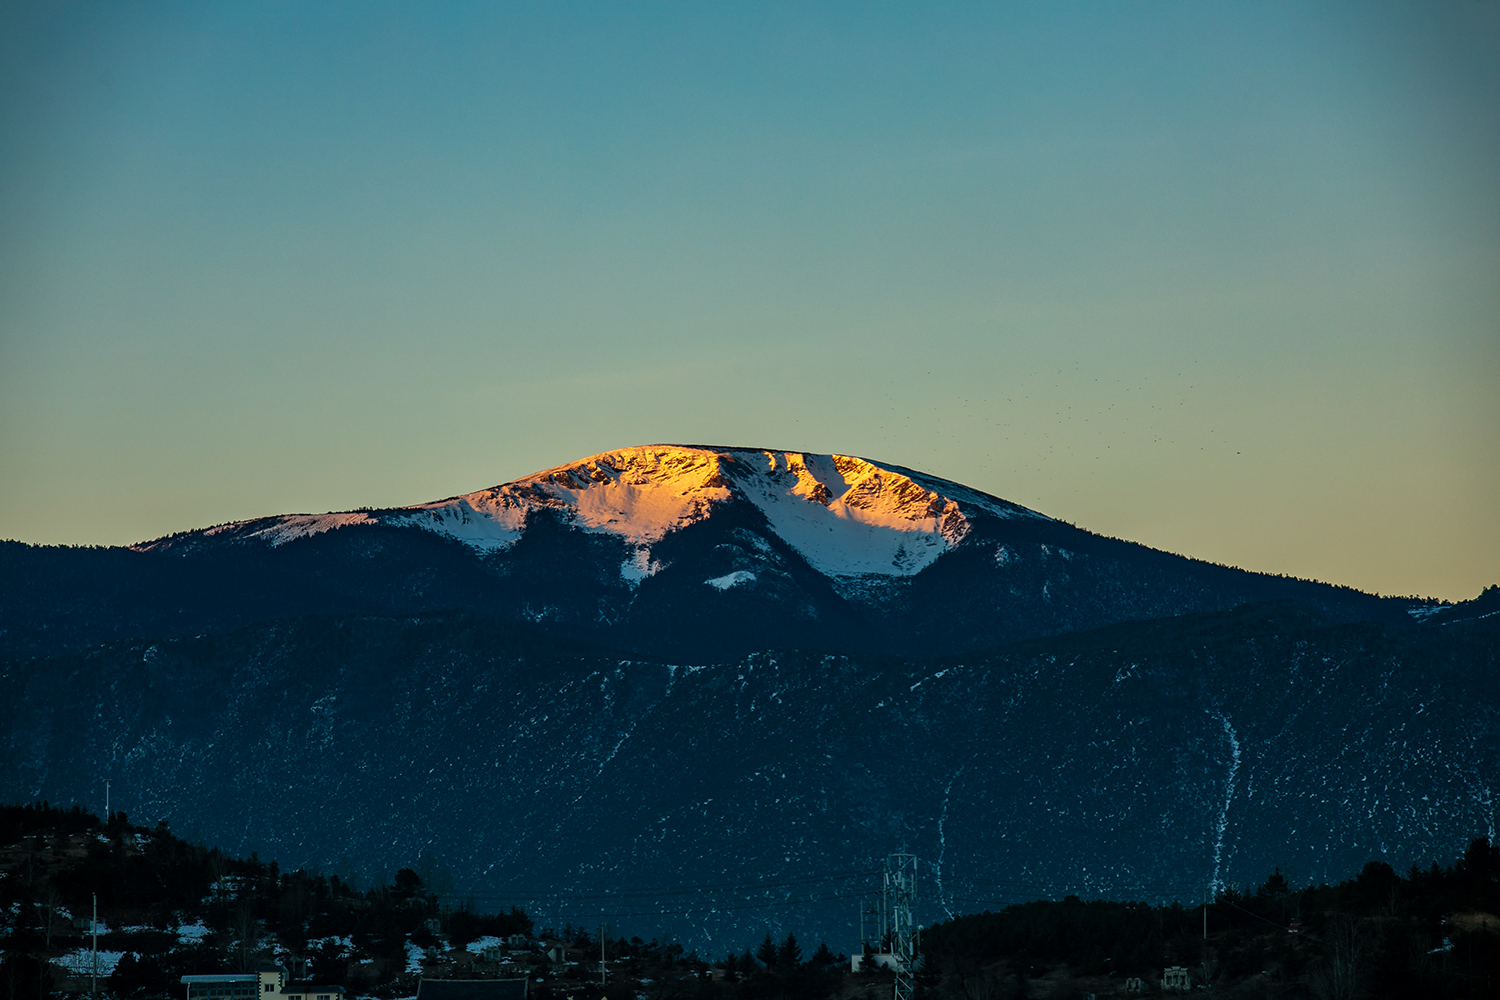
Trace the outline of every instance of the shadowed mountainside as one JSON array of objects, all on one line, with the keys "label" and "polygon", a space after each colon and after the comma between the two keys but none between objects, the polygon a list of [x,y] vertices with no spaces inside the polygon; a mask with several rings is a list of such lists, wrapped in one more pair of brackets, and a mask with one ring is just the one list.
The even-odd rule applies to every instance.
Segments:
[{"label": "shadowed mountainside", "polygon": [[[424,851],[443,859],[465,888],[500,893],[549,922],[599,909],[602,889],[720,884],[865,870],[903,843],[936,868],[923,890],[928,916],[1039,895],[1185,895],[1208,883],[1239,884],[1279,865],[1303,881],[1334,878],[1378,854],[1400,867],[1450,855],[1492,824],[1500,740],[1497,617],[1404,627],[1332,622],[1291,603],[1126,625],[932,660],[769,651],[721,664],[687,666],[620,657],[474,614],[304,618],[252,625],[225,635],[120,643],[45,660],[11,661],[0,670],[0,724],[7,761],[0,799],[87,800],[105,773],[132,814],[202,827],[211,842],[297,864],[361,858],[371,876]],[[852,890],[837,879],[761,893],[632,899],[685,940],[707,948],[764,926],[768,913],[834,942],[854,937]]]}]

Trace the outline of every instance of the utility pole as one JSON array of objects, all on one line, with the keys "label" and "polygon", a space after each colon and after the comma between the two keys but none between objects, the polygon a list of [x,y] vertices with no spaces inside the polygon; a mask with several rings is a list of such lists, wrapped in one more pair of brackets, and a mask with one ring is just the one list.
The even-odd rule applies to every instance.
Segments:
[{"label": "utility pole", "polygon": [[106,783],[106,823],[109,823],[110,813],[110,782],[107,778]]},{"label": "utility pole", "polygon": [[97,987],[98,973],[97,928],[98,923],[97,916],[97,894],[93,894],[93,903],[91,925],[92,947],[92,973],[91,994],[94,1000],[98,1000],[98,991]]},{"label": "utility pole", "polygon": [[1209,986],[1209,964],[1207,924],[1207,915],[1211,890],[1211,886],[1205,888],[1205,898],[1203,910],[1203,946],[1204,986],[1206,990]]},{"label": "utility pole", "polygon": [[605,986],[606,971],[605,958],[605,941],[606,925],[603,918],[603,911],[601,911],[600,934],[600,979],[601,991]]},{"label": "utility pole", "polygon": [[867,965],[862,957],[860,968],[867,971],[872,968],[879,968],[879,963],[875,956],[886,951],[888,944],[886,933],[886,926],[884,900],[883,895],[879,903],[862,899],[859,905],[860,923],[860,955],[870,958]]},{"label": "utility pole", "polygon": [[914,973],[917,960],[917,939],[912,910],[916,900],[918,859],[912,855],[901,853],[888,856],[885,869],[882,907],[891,941],[890,948],[895,964],[896,975],[893,1000],[914,1000]]}]

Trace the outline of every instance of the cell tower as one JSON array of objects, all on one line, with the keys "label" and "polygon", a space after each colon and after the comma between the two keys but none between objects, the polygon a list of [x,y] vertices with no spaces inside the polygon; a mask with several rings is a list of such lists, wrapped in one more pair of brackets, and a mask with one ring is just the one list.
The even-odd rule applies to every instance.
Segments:
[{"label": "cell tower", "polygon": [[913,976],[918,958],[917,928],[913,920],[913,909],[916,901],[918,859],[913,855],[899,853],[888,856],[885,867],[882,906],[885,916],[883,931],[889,939],[887,946],[895,962],[894,1000],[914,1000],[914,983]]}]

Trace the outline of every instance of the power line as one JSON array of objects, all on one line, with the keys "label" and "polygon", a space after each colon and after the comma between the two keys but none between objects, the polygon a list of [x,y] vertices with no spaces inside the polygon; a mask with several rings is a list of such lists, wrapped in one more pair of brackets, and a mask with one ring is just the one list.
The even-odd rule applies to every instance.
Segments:
[{"label": "power line", "polygon": [[779,900],[751,903],[724,905],[704,905],[690,908],[634,911],[629,912],[599,913],[594,912],[573,914],[568,913],[548,914],[549,919],[593,919],[597,916],[620,918],[625,917],[683,915],[726,912],[753,909],[761,909],[858,898],[863,896],[859,893],[839,893],[812,899]]},{"label": "power line", "polygon": [[581,900],[651,898],[700,894],[713,891],[724,892],[782,888],[836,881],[845,881],[859,876],[872,877],[880,873],[875,869],[864,869],[821,875],[810,875],[777,880],[762,880],[703,884],[654,888],[633,887],[628,889],[582,889],[546,890],[522,888],[477,890],[471,889],[455,889],[439,894],[446,897],[471,897],[477,899]]},{"label": "power line", "polygon": [[[865,868],[768,880],[749,880],[654,887],[572,889],[455,889],[440,894],[444,899],[560,905],[601,902],[623,904],[623,909],[601,915],[616,918],[699,914],[800,906],[861,897],[868,892],[842,888],[830,893],[802,896],[790,892],[780,898],[743,902],[745,896],[777,890],[791,890],[878,876],[885,870]],[[946,897],[957,903],[1006,905],[1076,893],[1082,888],[1076,883],[1022,880],[950,873],[944,874],[944,881],[967,893]],[[1111,894],[1136,892],[1153,894],[1197,892],[1198,884],[1182,882],[1144,882],[1110,885]],[[548,914],[550,920],[592,920],[602,913],[592,909],[588,912]],[[685,897],[698,900],[691,905],[644,908],[631,907],[632,901],[646,905],[657,900],[686,902]],[[715,903],[726,898],[739,896],[738,900]],[[1133,900],[1144,905],[1157,905],[1144,900]]]}]

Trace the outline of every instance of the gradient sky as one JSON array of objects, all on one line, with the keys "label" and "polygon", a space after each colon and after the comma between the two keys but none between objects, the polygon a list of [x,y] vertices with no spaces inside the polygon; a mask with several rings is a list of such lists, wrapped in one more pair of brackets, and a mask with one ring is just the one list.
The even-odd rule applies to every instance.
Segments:
[{"label": "gradient sky", "polygon": [[51,543],[123,543],[254,515],[408,504],[470,491],[613,447],[671,440],[865,455],[961,481],[1094,530],[1207,559],[1393,593],[1463,599],[1500,580],[1500,3],[1420,3],[651,4],[21,3],[0,17],[0,537]]}]

